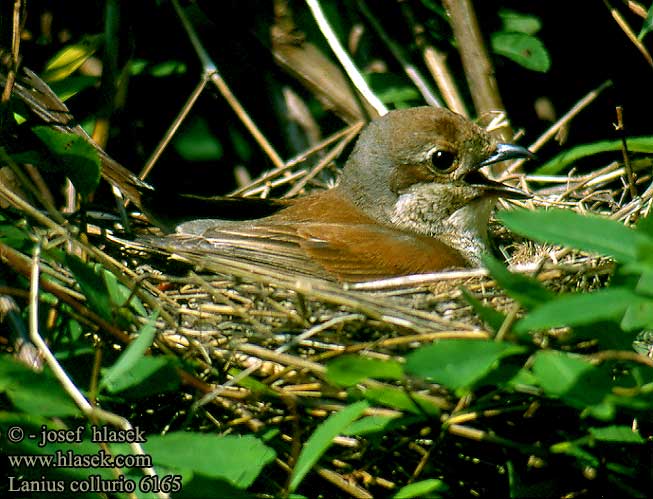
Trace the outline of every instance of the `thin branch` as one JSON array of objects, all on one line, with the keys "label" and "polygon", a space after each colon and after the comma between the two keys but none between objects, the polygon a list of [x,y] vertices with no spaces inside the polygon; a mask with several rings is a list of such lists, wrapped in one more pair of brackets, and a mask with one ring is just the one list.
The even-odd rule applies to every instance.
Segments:
[{"label": "thin branch", "polygon": [[[80,409],[91,421],[95,419],[104,421],[120,429],[128,431],[133,430],[132,425],[126,418],[93,406],[88,401],[66,373],[48,347],[39,332],[38,306],[40,302],[38,298],[40,277],[39,269],[40,253],[41,248],[39,242],[34,247],[30,280],[30,313],[29,318],[30,338],[64,389]],[[145,456],[145,452],[140,443],[134,442],[129,444],[134,454]],[[158,476],[153,467],[145,467],[141,469],[145,475]],[[169,495],[160,491],[157,496],[162,499],[168,499]]]},{"label": "thin branch", "polygon": [[626,20],[619,11],[610,4],[608,0],[604,0],[604,3],[615,21],[622,30],[643,56],[649,65],[653,67],[653,59],[648,51],[641,41],[638,38]]},{"label": "thin branch", "polygon": [[643,19],[646,19],[647,15],[647,9],[640,3],[633,0],[622,0],[625,5],[634,13],[639,16]]},{"label": "thin branch", "polygon": [[417,47],[422,51],[422,55],[426,66],[434,80],[449,109],[469,118],[469,113],[459,91],[456,83],[448,67],[446,60],[446,54],[437,49],[428,43],[425,34],[425,29],[423,24],[418,22],[412,9],[410,2],[399,0],[400,6],[403,14],[412,30]]},{"label": "thin branch", "polygon": [[635,178],[629,156],[624,122],[623,119],[623,110],[622,106],[617,106],[616,110],[617,116],[617,121],[615,128],[620,136],[621,142],[621,147],[629,190],[632,199],[637,198],[637,190],[635,184]]},{"label": "thin branch", "polygon": [[275,166],[279,167],[283,166],[284,162],[274,148],[265,137],[235,96],[221,75],[216,65],[212,60],[203,46],[193,26],[187,16],[185,12],[180,6],[178,0],[172,0],[172,3],[195,50],[202,66],[204,73],[204,77],[208,76],[231,107],[247,129]]},{"label": "thin branch", "polygon": [[334,31],[326,17],[321,7],[319,0],[305,0],[320,30],[325,37],[329,45],[354,85],[363,97],[381,116],[385,114],[389,111],[385,106],[373,92],[352,60],[338,39]]},{"label": "thin branch", "polygon": [[284,197],[290,197],[298,193],[303,189],[307,182],[313,178],[325,167],[341,154],[344,149],[358,134],[363,125],[359,122],[358,126],[350,127],[351,131],[322,159],[319,162],[313,169],[290,189]]},{"label": "thin branch", "polygon": [[378,35],[401,65],[405,73],[419,91],[427,104],[434,107],[441,107],[444,105],[433,91],[419,69],[409,61],[403,49],[389,36],[380,23],[369,9],[364,0],[358,0],[358,6],[361,11]]},{"label": "thin branch", "polygon": [[[471,0],[442,0],[448,13],[455,38],[458,45],[460,54],[478,116],[497,111],[505,113],[505,109],[500,95],[497,82],[494,76],[494,69],[482,37],[477,19],[472,5]],[[504,140],[511,140],[513,134],[510,126],[506,124],[497,131],[499,136]]]},{"label": "thin branch", "polygon": [[154,165],[170,142],[177,131],[187,116],[208,83],[209,75],[205,73],[198,84],[195,88],[174,120],[165,133],[163,137],[139,174],[139,179],[144,180],[150,172]]},{"label": "thin branch", "polygon": [[[581,99],[566,113],[548,129],[534,142],[529,146],[529,150],[536,152],[552,138],[553,138],[560,129],[565,126],[600,95],[604,90],[612,86],[612,82],[608,80],[603,83],[597,88],[592,90]],[[525,160],[516,160],[506,172],[506,176],[520,170]]]},{"label": "thin branch", "polygon": [[357,122],[333,134],[314,146],[291,159],[287,161],[285,165],[281,168],[270,171],[262,175],[246,186],[241,187],[232,192],[230,195],[235,196],[248,196],[252,195],[255,188],[265,185],[273,179],[286,172],[316,153],[324,149],[333,143],[339,140],[350,133],[355,128],[360,126],[363,122]]},{"label": "thin branch", "polygon": [[12,92],[19,60],[20,42],[20,34],[22,29],[21,16],[21,0],[15,0],[14,4],[12,24],[12,37],[11,64],[7,76],[7,81],[2,93],[0,100],[3,104],[8,103]]}]

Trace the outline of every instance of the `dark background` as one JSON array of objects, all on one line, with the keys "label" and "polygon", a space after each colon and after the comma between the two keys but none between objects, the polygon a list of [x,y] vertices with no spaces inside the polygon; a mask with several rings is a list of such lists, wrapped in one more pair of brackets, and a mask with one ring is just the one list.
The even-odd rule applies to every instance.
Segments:
[{"label": "dark background", "polygon": [[[627,133],[632,136],[650,134],[651,107],[650,90],[653,86],[653,71],[612,18],[604,2],[486,0],[475,2],[481,29],[487,35],[500,28],[499,8],[508,8],[538,16],[543,24],[538,35],[550,53],[552,64],[547,74],[530,71],[501,56],[493,56],[499,87],[514,128],[525,130],[524,145],[533,142],[550,124],[539,119],[534,108],[535,99],[546,96],[553,103],[558,118],[589,91],[609,79],[615,84],[572,122],[566,144],[550,143],[539,155],[543,161],[567,146],[615,137],[615,105],[623,106]],[[131,56],[153,64],[174,59],[187,65],[186,73],[164,77],[141,75],[131,78],[125,107],[112,111],[112,129],[107,151],[134,171],[140,169],[198,81],[202,69],[170,3],[147,0],[139,2],[119,2],[121,17],[119,43],[120,63]],[[268,31],[273,21],[271,1],[244,0],[215,2],[206,0],[198,3],[190,12],[201,38],[230,87],[283,158],[290,158],[303,148],[289,139],[279,92],[282,85],[290,85],[310,103],[311,95],[275,65],[269,50]],[[215,89],[210,84],[191,113],[191,119],[202,116],[224,148],[219,162],[185,162],[171,146],[165,153],[151,178],[154,183],[166,183],[187,191],[223,194],[234,188],[233,166],[243,164],[253,176],[272,166]],[[48,59],[65,45],[57,40],[57,34],[67,30],[71,43],[86,34],[102,33],[105,2],[79,1],[28,2],[27,30],[32,37],[21,44],[22,63],[39,73]],[[425,71],[397,2],[375,0],[366,3],[391,36],[406,49],[412,61]],[[461,88],[466,92],[464,77],[448,26],[419,0],[410,1],[419,19],[433,27],[429,41],[449,53],[448,62]],[[356,1],[324,2],[334,26],[346,34],[355,22],[365,22],[356,7]],[[67,102],[78,120],[106,111],[106,100],[97,90],[88,89]],[[402,70],[368,27],[358,59],[382,59],[390,72],[402,76]],[[307,38],[332,56],[309,16],[304,2],[292,1],[296,22]],[[324,136],[344,126],[340,119],[313,106]],[[9,47],[11,4],[6,1],[2,8],[2,44]],[[42,38],[41,15],[47,11],[52,12],[52,40]],[[617,5],[637,32],[643,23],[621,3]],[[247,141],[245,152],[234,145],[234,133]]]}]

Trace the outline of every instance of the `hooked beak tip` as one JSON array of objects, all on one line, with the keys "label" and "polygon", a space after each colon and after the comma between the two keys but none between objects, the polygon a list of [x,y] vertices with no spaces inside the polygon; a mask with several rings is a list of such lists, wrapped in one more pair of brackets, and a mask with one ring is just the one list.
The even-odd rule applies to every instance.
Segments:
[{"label": "hooked beak tip", "polygon": [[487,158],[479,163],[479,168],[503,161],[514,159],[534,159],[536,158],[535,154],[530,151],[525,147],[513,144],[500,143],[497,144],[495,152]]}]

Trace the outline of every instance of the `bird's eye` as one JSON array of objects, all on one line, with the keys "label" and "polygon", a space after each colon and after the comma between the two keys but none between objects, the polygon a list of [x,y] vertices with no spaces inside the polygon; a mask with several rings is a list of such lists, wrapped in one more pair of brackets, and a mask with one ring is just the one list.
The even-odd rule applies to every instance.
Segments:
[{"label": "bird's eye", "polygon": [[431,156],[431,163],[433,167],[437,172],[444,173],[448,173],[454,169],[455,165],[455,155],[449,151],[443,150],[436,150]]}]

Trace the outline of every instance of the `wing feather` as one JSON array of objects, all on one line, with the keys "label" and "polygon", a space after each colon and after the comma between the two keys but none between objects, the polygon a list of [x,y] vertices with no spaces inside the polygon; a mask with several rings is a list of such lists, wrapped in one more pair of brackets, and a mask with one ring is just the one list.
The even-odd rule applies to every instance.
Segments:
[{"label": "wing feather", "polygon": [[460,254],[436,239],[370,223],[354,224],[308,222],[278,223],[261,223],[222,221],[211,220],[212,225],[205,227],[201,235],[176,234],[165,237],[168,248],[196,258],[210,259],[212,255],[263,267],[283,271],[293,276],[304,276],[328,278],[354,282],[415,273],[436,271],[448,268],[466,266],[466,262]]}]

